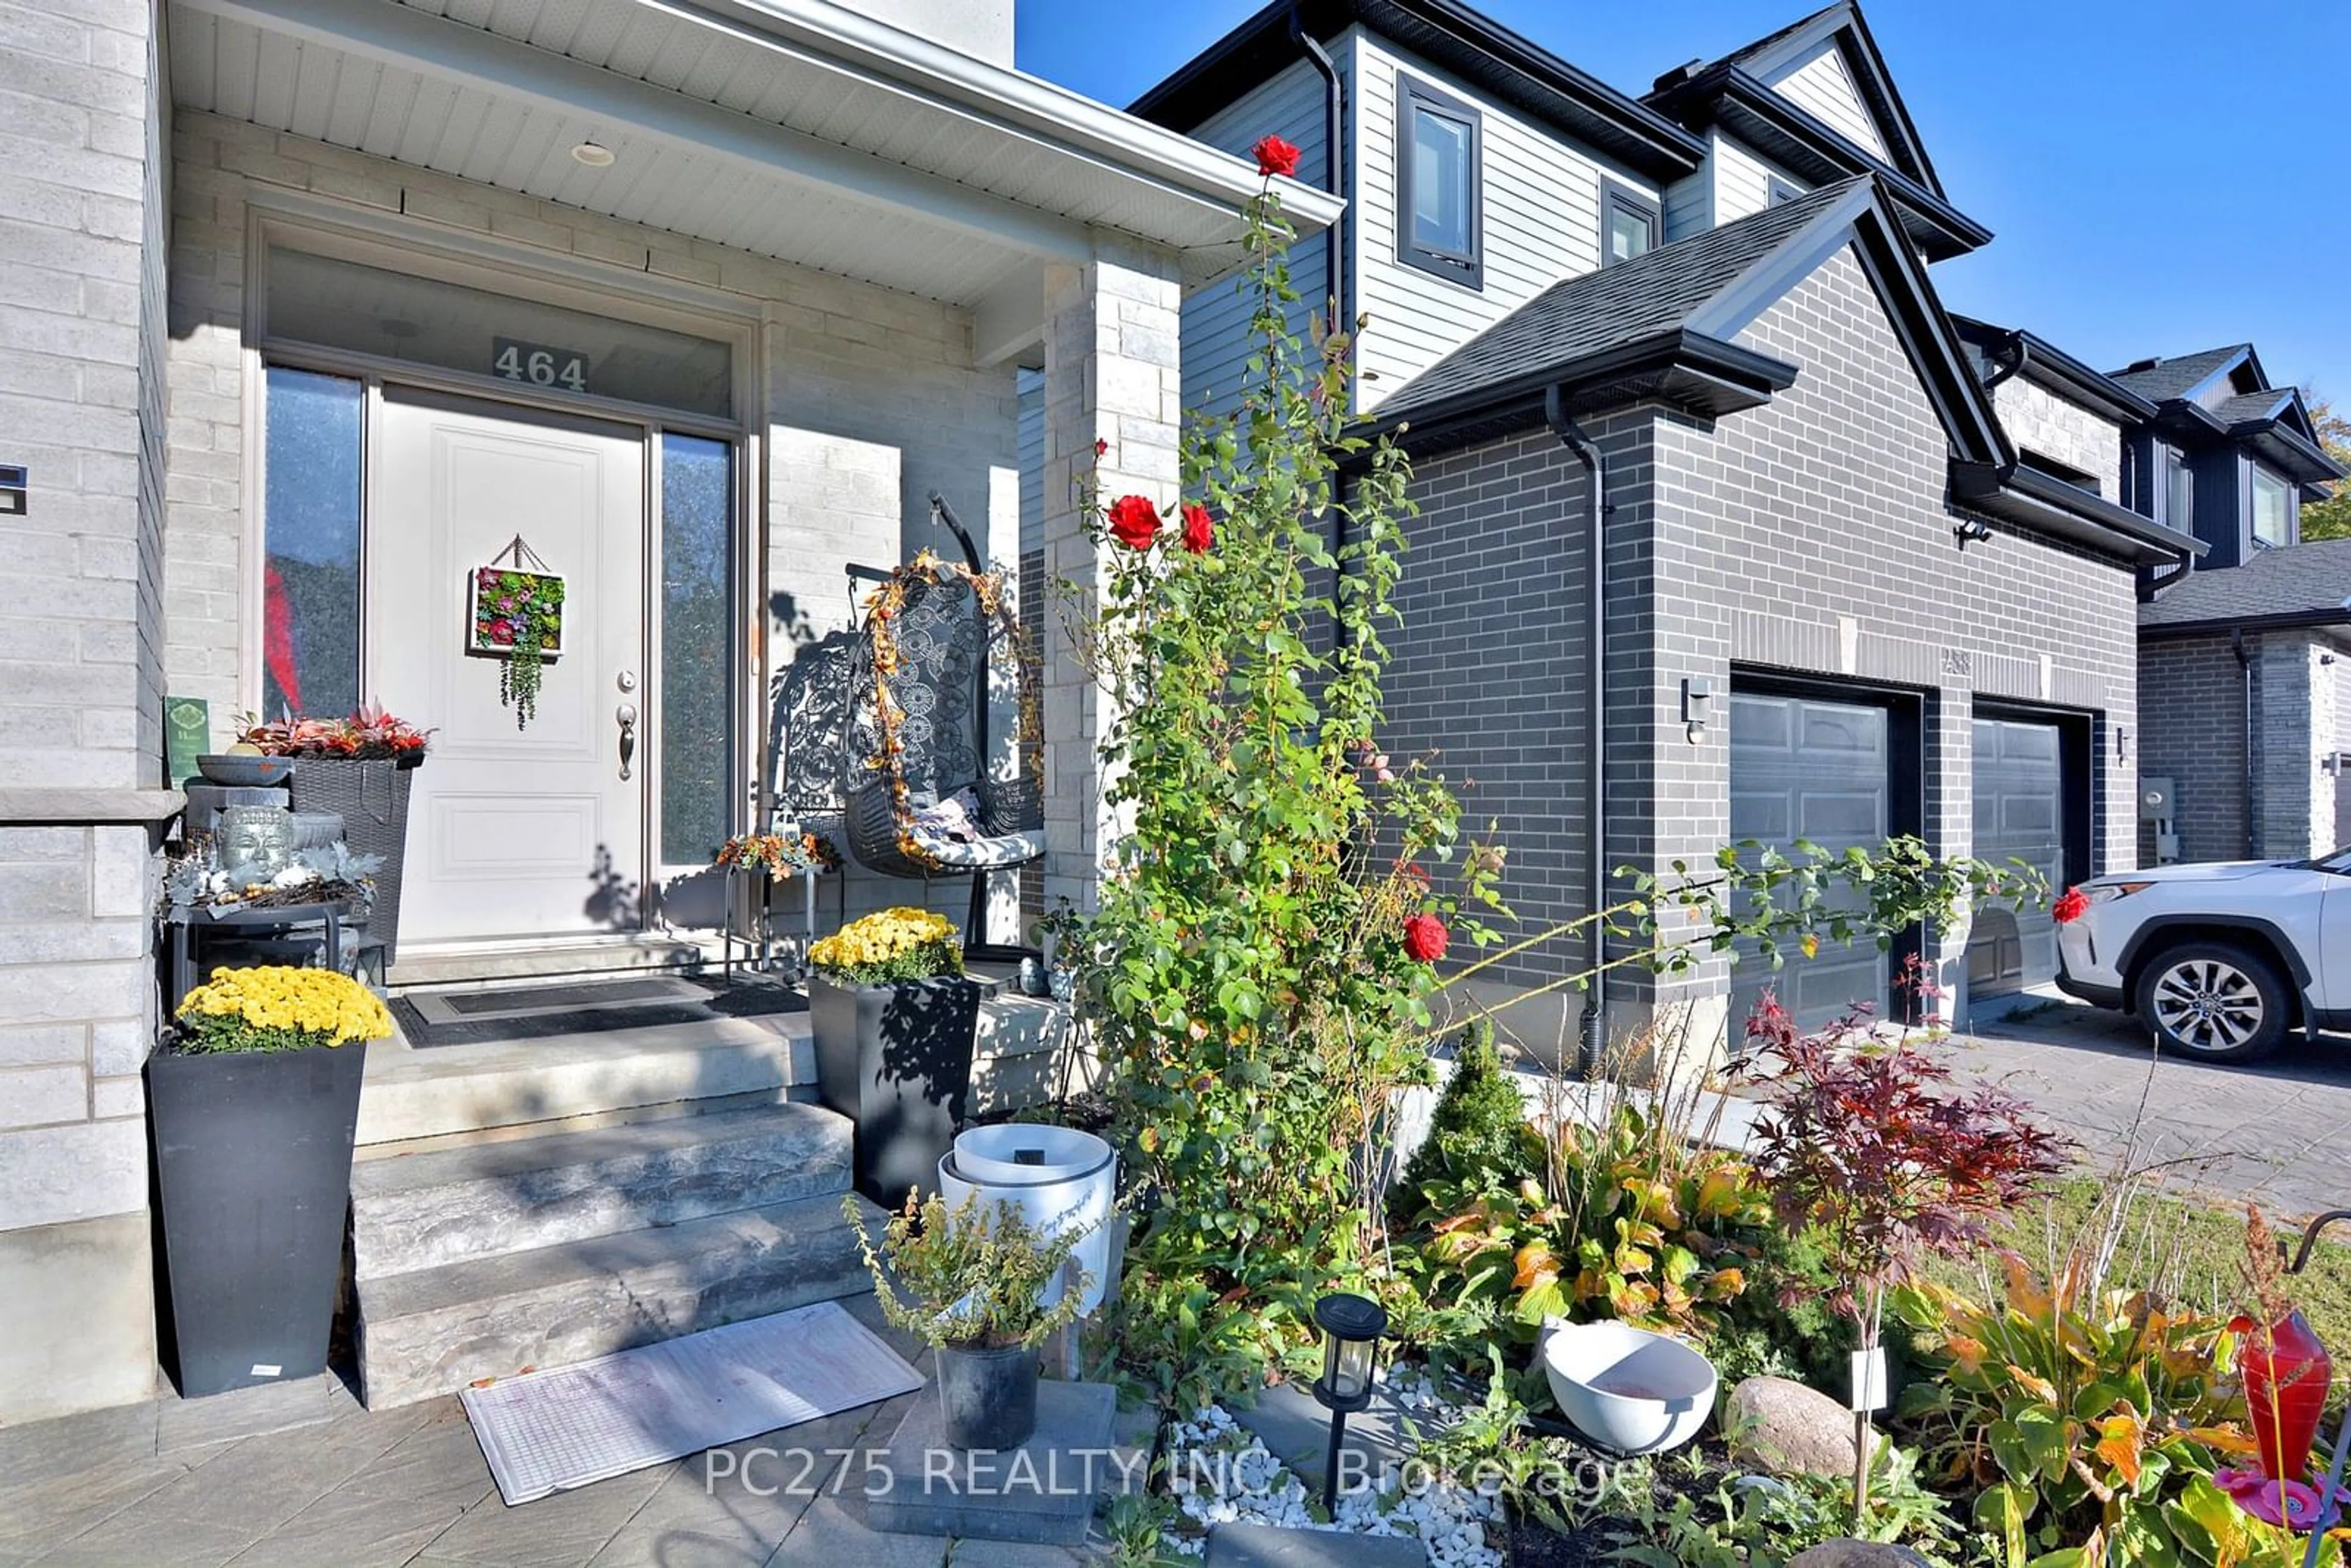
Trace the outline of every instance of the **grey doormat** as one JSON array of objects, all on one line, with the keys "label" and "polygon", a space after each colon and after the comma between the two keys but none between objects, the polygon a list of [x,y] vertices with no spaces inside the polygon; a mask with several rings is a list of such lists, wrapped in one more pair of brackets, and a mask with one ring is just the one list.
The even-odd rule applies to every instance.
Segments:
[{"label": "grey doormat", "polygon": [[921,1388],[925,1380],[881,1338],[832,1301],[558,1368],[466,1388],[460,1396],[506,1503],[517,1504]]},{"label": "grey doormat", "polygon": [[393,999],[390,1006],[409,1045],[417,1048],[528,1040],[736,1018],[773,1017],[806,1011],[806,998],[797,990],[757,975],[740,978],[732,987],[695,977],[664,976],[568,982],[507,990],[444,990],[408,992]]}]

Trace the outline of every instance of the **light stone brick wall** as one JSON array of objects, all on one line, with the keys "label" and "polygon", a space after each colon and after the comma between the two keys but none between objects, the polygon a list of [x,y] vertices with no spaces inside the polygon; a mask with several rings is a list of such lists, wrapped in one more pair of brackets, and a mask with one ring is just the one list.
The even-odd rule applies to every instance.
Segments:
[{"label": "light stone brick wall", "polygon": [[2335,806],[2332,781],[2319,772],[2320,758],[2334,749],[2335,714],[2331,685],[2333,668],[2320,662],[2332,650],[2319,638],[2308,634],[2274,632],[2262,634],[2255,658],[2257,854],[2263,859],[2304,858],[2334,848]]},{"label": "light stone brick wall", "polygon": [[[172,691],[210,697],[217,728],[251,699],[252,628],[240,629],[238,589],[260,520],[244,491],[246,419],[241,354],[249,193],[259,187],[308,192],[416,218],[419,239],[461,233],[614,266],[616,288],[630,272],[683,280],[737,297],[736,307],[760,319],[763,416],[766,642],[772,679],[800,648],[838,648],[852,620],[848,562],[889,569],[924,547],[959,559],[952,535],[932,525],[927,497],[935,489],[949,499],[991,564],[1018,569],[1017,396],[1012,369],[973,367],[967,314],[931,301],[205,114],[183,114],[175,129],[168,664]],[[925,902],[960,919],[968,884],[955,878],[925,887],[852,870],[846,887],[848,916],[895,904]],[[830,887],[819,904],[828,925],[840,910]],[[992,732],[1009,741],[1008,716]]]},{"label": "light stone brick wall", "polygon": [[[1082,480],[1097,465],[1095,444],[1107,443],[1095,476],[1104,498],[1137,492],[1165,508],[1176,500],[1180,470],[1177,450],[1183,393],[1178,348],[1182,288],[1175,257],[1102,238],[1092,264],[1051,268],[1048,274],[1042,507],[1044,568],[1047,581],[1070,585],[1081,614],[1105,580],[1102,564],[1084,531],[1080,499]],[[1102,861],[1121,830],[1102,793],[1108,780],[1094,754],[1111,717],[1106,700],[1084,669],[1066,621],[1049,614],[1044,653],[1043,714],[1047,751],[1045,905],[1050,909],[1065,898],[1081,909],[1092,909]]]},{"label": "light stone brick wall", "polygon": [[177,800],[161,790],[162,379],[166,90],[158,45],[160,0],[81,0],[0,7],[0,463],[26,465],[31,484],[25,514],[0,517],[0,1298],[8,1303],[0,1344],[0,1424],[146,1396],[154,1385],[154,1342],[141,1065],[156,1023],[150,918],[151,820]]},{"label": "light stone brick wall", "polygon": [[2120,489],[2121,426],[2018,376],[2011,376],[1991,390],[1994,410],[2014,444],[2095,476],[2103,497],[2126,505]]}]

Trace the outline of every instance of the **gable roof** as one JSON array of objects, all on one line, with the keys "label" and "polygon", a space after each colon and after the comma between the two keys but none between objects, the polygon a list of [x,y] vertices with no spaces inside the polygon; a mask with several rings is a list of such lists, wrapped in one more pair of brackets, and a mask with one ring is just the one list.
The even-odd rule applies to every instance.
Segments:
[{"label": "gable roof", "polygon": [[2109,550],[2151,560],[2200,553],[2201,545],[2088,492],[2022,468],[1886,195],[1882,176],[1856,176],[1635,257],[1556,284],[1387,396],[1377,407],[1375,422],[1416,453],[1462,446],[1543,424],[1551,397],[1569,415],[1651,400],[1711,418],[1757,406],[1794,383],[1799,369],[1732,341],[1740,330],[1838,252],[1852,246],[1947,434],[1952,494],[1984,513]]},{"label": "gable roof", "polygon": [[1378,413],[1384,422],[1415,418],[1483,390],[1549,374],[1586,357],[1667,332],[1691,329],[1691,320],[1708,303],[1826,211],[1835,207],[1865,183],[1856,179],[1813,192],[1761,212],[1554,285],[1383,399]]},{"label": "gable roof", "polygon": [[2351,538],[2262,549],[2239,567],[2188,572],[2138,611],[2142,633],[2163,636],[2262,627],[2351,623]]},{"label": "gable roof", "polygon": [[2144,359],[2111,374],[2114,380],[2141,396],[2157,402],[2193,396],[2217,377],[2252,357],[2252,346],[2247,342],[2167,359],[2156,358]]},{"label": "gable roof", "polygon": [[1458,0],[1273,0],[1135,100],[1128,112],[1170,129],[1186,132],[1265,80],[1303,58],[1292,23],[1315,38],[1328,40],[1358,24],[1474,85],[1494,98],[1592,146],[1635,172],[1663,183],[1698,170],[1706,155],[1705,143],[1667,117]]},{"label": "gable roof", "polygon": [[[1694,62],[1660,76],[1642,102],[1694,132],[1716,127],[1813,184],[1828,183],[1865,172],[1882,177],[1913,240],[1936,260],[1979,249],[1992,238],[1991,231],[1951,205],[1856,5],[1840,1],[1712,62]],[[1824,44],[1836,49],[1887,150],[1882,158],[1769,84],[1765,77]]]},{"label": "gable roof", "polygon": [[[1941,197],[1945,193],[1911,118],[1857,4],[1851,0],[1840,0],[1726,55],[1712,65],[1734,67],[1768,84],[1783,69],[1825,43],[1834,47],[1842,57],[1856,90],[1887,149],[1886,163]],[[1667,89],[1676,76],[1670,72],[1654,85]]]}]

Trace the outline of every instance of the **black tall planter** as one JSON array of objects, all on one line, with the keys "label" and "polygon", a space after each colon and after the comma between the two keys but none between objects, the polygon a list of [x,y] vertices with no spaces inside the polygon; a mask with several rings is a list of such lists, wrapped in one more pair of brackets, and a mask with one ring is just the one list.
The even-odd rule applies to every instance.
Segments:
[{"label": "black tall planter", "polygon": [[157,1054],[146,1063],[150,1113],[181,1393],[189,1398],[323,1372],[339,1282],[365,1044],[284,1052]]},{"label": "black tall planter", "polygon": [[808,981],[820,1103],[854,1122],[856,1186],[885,1208],[902,1204],[910,1186],[926,1197],[937,1189],[937,1162],[948,1150],[965,1113],[982,986],[968,978],[950,977],[849,988],[817,975]]},{"label": "black tall planter", "polygon": [[342,817],[345,841],[353,854],[381,854],[385,862],[374,875],[374,896],[366,925],[371,934],[384,944],[384,964],[396,962],[407,826],[414,770],[424,759],[421,752],[395,758],[298,758],[290,780],[292,810]]}]

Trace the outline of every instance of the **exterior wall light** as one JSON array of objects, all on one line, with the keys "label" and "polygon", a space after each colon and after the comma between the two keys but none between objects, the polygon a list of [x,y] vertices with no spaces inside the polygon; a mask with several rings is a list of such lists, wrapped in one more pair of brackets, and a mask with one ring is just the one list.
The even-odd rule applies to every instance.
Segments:
[{"label": "exterior wall light", "polygon": [[1709,721],[1712,699],[1710,682],[1698,678],[1686,678],[1682,683],[1681,716],[1687,740],[1694,745],[1702,743]]},{"label": "exterior wall light", "polygon": [[1954,525],[1952,530],[1959,549],[1963,551],[1968,544],[1988,541],[1992,536],[1992,531],[1987,524],[1977,518],[1964,518]]},{"label": "exterior wall light", "polygon": [[1389,1325],[1386,1313],[1375,1301],[1353,1293],[1336,1292],[1317,1300],[1312,1314],[1324,1337],[1323,1373],[1311,1388],[1315,1399],[1332,1413],[1323,1498],[1326,1511],[1334,1508],[1340,1456],[1346,1416],[1370,1405],[1378,1343]]},{"label": "exterior wall light", "polygon": [[0,465],[0,516],[24,516],[28,510],[28,471],[25,465]]}]

